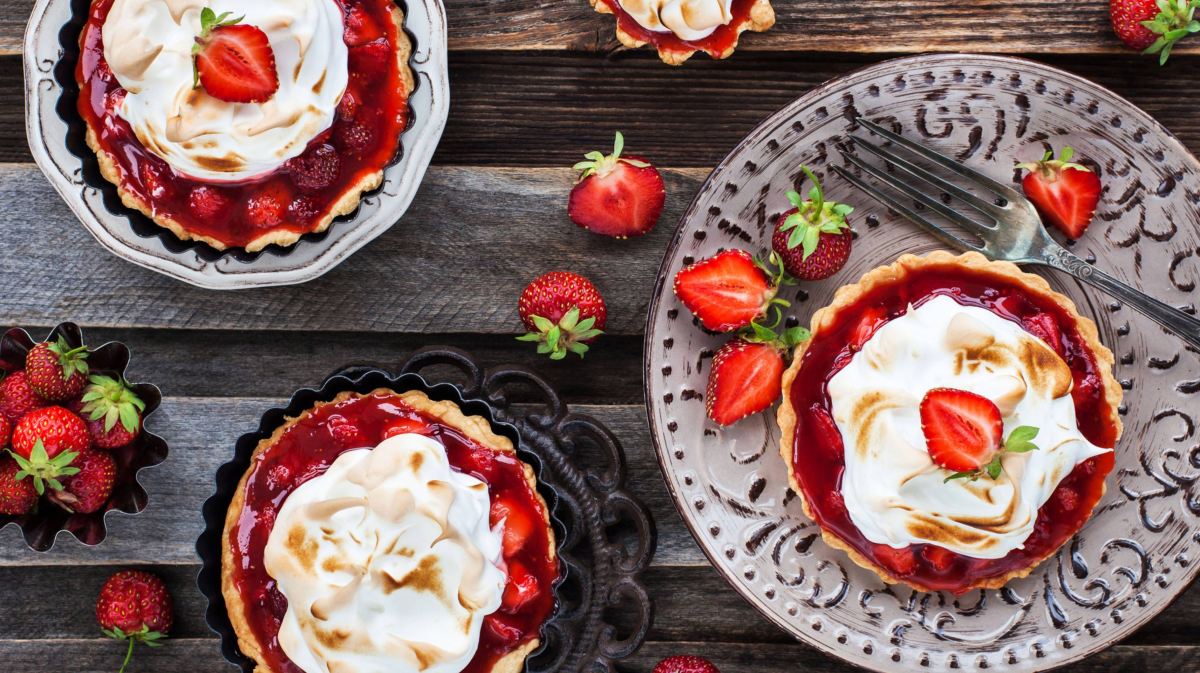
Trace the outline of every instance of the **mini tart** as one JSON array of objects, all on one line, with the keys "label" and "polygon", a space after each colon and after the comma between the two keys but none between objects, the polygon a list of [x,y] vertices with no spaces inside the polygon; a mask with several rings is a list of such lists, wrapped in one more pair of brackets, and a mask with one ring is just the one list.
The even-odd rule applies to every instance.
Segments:
[{"label": "mini tart", "polygon": [[616,35],[621,44],[629,48],[639,48],[650,44],[656,48],[662,61],[670,65],[681,65],[699,50],[716,59],[726,59],[735,51],[742,33],[746,31],[765,32],[775,25],[775,14],[769,0],[732,0],[732,22],[718,28],[710,35],[700,40],[683,40],[673,33],[648,30],[622,8],[618,0],[588,0],[596,13],[616,15]]},{"label": "mini tart", "polygon": [[[139,212],[184,241],[200,241],[218,250],[241,248],[254,253],[271,245],[292,246],[305,234],[325,232],[336,218],[354,212],[365,193],[381,186],[385,168],[396,158],[400,136],[409,121],[408,99],[414,88],[414,77],[409,64],[413,46],[403,28],[404,14],[392,0],[339,0],[343,5],[353,1],[387,15],[385,35],[396,53],[395,71],[386,74],[387,82],[358,82],[359,91],[374,91],[376,86],[394,90],[394,96],[362,96],[375,103],[379,117],[372,123],[374,146],[352,156],[335,141],[338,126],[355,121],[336,118],[333,127],[310,141],[309,149],[327,141],[336,148],[343,167],[334,185],[311,194],[291,183],[286,165],[246,182],[218,183],[177,174],[168,163],[148,150],[114,108],[114,98],[124,93],[104,58],[102,28],[114,0],[92,0],[89,19],[80,36],[81,56],[75,73],[80,89],[77,108],[86,125],[86,143],[97,156],[101,175],[116,187],[124,206]],[[249,223],[246,204],[268,186],[277,190],[281,184],[291,197],[282,221],[268,227]],[[219,190],[230,202],[216,223],[202,220],[188,210],[189,193],[201,186]],[[350,92],[356,87],[355,72],[352,66]]]},{"label": "mini tart", "polygon": [[[263,567],[262,553],[277,511],[268,503],[260,510],[252,500],[255,494],[271,493],[280,506],[288,493],[302,485],[302,479],[267,492],[267,469],[288,457],[279,447],[304,447],[300,465],[292,473],[305,472],[311,477],[323,472],[339,454],[355,447],[337,447],[329,432],[329,418],[340,416],[357,425],[369,447],[378,443],[387,424],[400,419],[419,419],[437,428],[434,437],[445,444],[453,466],[488,483],[490,494],[498,489],[528,493],[528,505],[536,509],[544,527],[508,562],[518,558],[538,578],[542,593],[508,617],[509,623],[521,625],[522,635],[516,642],[499,642],[488,624],[493,616],[485,617],[478,652],[463,673],[518,673],[524,669],[525,659],[540,646],[539,632],[556,604],[551,588],[559,576],[555,540],[546,503],[539,493],[533,468],[519,459],[510,439],[494,433],[485,417],[465,415],[454,402],[433,400],[419,390],[399,393],[385,387],[363,394],[347,391],[288,420],[268,438],[261,441],[251,456],[251,466],[241,478],[227,513],[222,548],[222,592],[242,653],[256,662],[256,673],[303,673],[281,650],[276,639],[287,602]],[[479,461],[492,461],[492,479],[474,469],[463,470],[459,463],[485,464]],[[317,440],[310,433],[320,431],[319,440],[325,450],[303,444]]]},{"label": "mini tart", "polygon": [[[820,431],[806,420],[816,404],[831,409],[826,384],[850,359],[849,333],[857,326],[865,309],[884,306],[888,321],[904,314],[908,305],[944,293],[962,304],[986,308],[1020,324],[1021,317],[1049,312],[1061,330],[1066,359],[1075,379],[1073,394],[1080,432],[1094,444],[1112,449],[1123,431],[1118,411],[1123,392],[1113,376],[1114,354],[1100,342],[1095,322],[1081,316],[1070,299],[1052,290],[1043,277],[1023,272],[1014,263],[990,261],[977,252],[955,255],[940,250],[923,257],[904,255],[892,264],[869,271],[858,283],[839,288],[831,304],[817,311],[811,321],[812,339],[796,349],[793,362],[782,378],[783,400],[777,415],[782,433],[780,451],[788,469],[789,481],[806,514],[819,525],[823,539],[832,547],[845,551],[854,563],[872,571],[889,584],[906,584],[919,591],[995,589],[1029,574],[1085,525],[1105,491],[1105,476],[1114,468],[1113,452],[1081,462],[1060,484],[1048,502],[1039,510],[1036,525],[1025,546],[1000,559],[986,560],[954,554],[951,567],[941,571],[926,563],[919,545],[909,546],[917,561],[916,570],[901,577],[883,564],[872,550],[876,546],[862,535],[850,519],[840,494],[844,457],[819,439]],[[1079,496],[1073,510],[1064,510],[1057,497],[1064,487],[1072,488]]]}]

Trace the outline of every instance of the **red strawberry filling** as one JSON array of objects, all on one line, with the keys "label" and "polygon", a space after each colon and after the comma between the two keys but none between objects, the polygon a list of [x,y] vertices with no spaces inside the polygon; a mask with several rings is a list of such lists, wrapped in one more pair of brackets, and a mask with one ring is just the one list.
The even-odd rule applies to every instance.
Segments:
[{"label": "red strawberry filling", "polygon": [[636,19],[623,9],[618,0],[599,0],[611,9],[617,18],[618,26],[626,33],[640,41],[648,43],[661,50],[676,52],[702,51],[715,58],[723,57],[737,42],[738,38],[737,28],[748,19],[756,0],[733,0],[731,11],[732,20],[728,24],[717,27],[711,34],[700,40],[683,40],[671,32],[652,31],[639,24]]},{"label": "red strawberry filling", "polygon": [[832,326],[811,343],[802,358],[801,369],[790,391],[790,401],[798,417],[792,452],[795,475],[814,518],[858,553],[902,579],[936,590],[961,591],[973,584],[1029,567],[1052,553],[1083,526],[1104,491],[1104,479],[1114,466],[1114,454],[1105,454],[1083,462],[1061,482],[1050,500],[1039,510],[1036,525],[1024,547],[996,560],[971,558],[928,545],[917,545],[900,550],[868,541],[851,520],[840,495],[844,461],[840,432],[831,432],[830,399],[827,389],[828,381],[849,362],[862,345],[863,336],[874,332],[879,326],[934,297],[945,294],[963,305],[982,307],[1023,326],[1030,333],[1057,344],[1059,352],[1075,374],[1077,388],[1073,391],[1078,427],[1085,437],[1097,446],[1114,447],[1118,433],[1107,405],[1096,360],[1079,333],[1073,320],[1060,306],[1031,294],[1002,277],[993,277],[949,267],[911,271],[902,283],[875,288],[853,308],[839,312]]},{"label": "red strawberry filling", "polygon": [[[395,55],[399,34],[390,14],[395,6],[392,0],[338,0],[345,14],[345,39],[349,48],[350,81],[344,99],[352,102],[342,105],[330,131],[312,139],[304,153],[271,173],[244,181],[219,183],[195,179],[176,173],[166,162],[146,149],[116,109],[124,93],[103,56],[102,28],[112,6],[112,0],[95,1],[80,39],[81,53],[75,77],[81,86],[77,109],[95,133],[99,147],[114,158],[122,188],[147,204],[157,219],[170,219],[190,233],[228,247],[245,247],[272,230],[303,234],[315,231],[345,194],[393,160],[408,117],[406,86]],[[206,83],[231,100],[256,100],[262,97],[262,73],[256,72],[240,86],[224,75]],[[211,59],[212,70],[230,74],[238,61],[232,57]],[[220,30],[244,29],[232,25]],[[214,58],[226,52],[214,51]]]},{"label": "red strawberry filling", "polygon": [[552,587],[558,575],[557,562],[548,555],[552,542],[546,528],[544,507],[526,480],[523,464],[516,458],[479,445],[435,419],[412,410],[396,395],[376,395],[324,406],[306,415],[260,455],[245,485],[245,503],[237,524],[229,534],[236,587],[249,605],[245,615],[271,669],[279,673],[303,673],[281,650],[277,637],[288,603],[264,568],[262,555],[280,504],[302,483],[323,473],[344,450],[377,445],[383,438],[405,431],[423,432],[444,443],[452,467],[487,482],[493,506],[492,521],[506,520],[502,555],[510,576],[499,612],[485,617],[479,648],[465,673],[487,673],[500,658],[536,637],[555,604]]}]

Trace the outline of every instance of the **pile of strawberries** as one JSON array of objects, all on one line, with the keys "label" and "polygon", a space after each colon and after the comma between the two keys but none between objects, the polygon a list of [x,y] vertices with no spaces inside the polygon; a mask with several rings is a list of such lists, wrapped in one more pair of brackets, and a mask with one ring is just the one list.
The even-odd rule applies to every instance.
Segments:
[{"label": "pile of strawberries", "polygon": [[145,405],[121,378],[90,373],[88,363],[89,350],[85,345],[73,346],[62,337],[37,344],[28,351],[23,369],[8,372],[0,383],[0,515],[19,516],[27,514],[46,503],[73,513],[92,513],[105,509],[117,480],[118,466],[112,452],[130,444],[140,436]]}]

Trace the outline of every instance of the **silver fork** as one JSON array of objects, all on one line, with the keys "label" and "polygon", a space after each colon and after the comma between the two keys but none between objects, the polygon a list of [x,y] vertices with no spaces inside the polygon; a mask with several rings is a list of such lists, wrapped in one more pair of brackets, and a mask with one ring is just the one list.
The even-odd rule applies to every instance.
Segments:
[{"label": "silver fork", "polygon": [[[978,189],[994,195],[995,201],[988,201],[910,161],[894,151],[860,137],[849,136],[855,145],[887,162],[912,180],[905,180],[864,161],[853,153],[842,152],[846,161],[874,178],[978,236],[982,245],[964,240],[919,214],[910,206],[838,166],[831,168],[840,176],[875,199],[928,231],[951,246],[982,253],[990,259],[1008,261],[1023,265],[1048,266],[1071,275],[1130,305],[1182,339],[1194,349],[1200,350],[1200,320],[1149,296],[1109,275],[1062,247],[1048,234],[1033,204],[1017,191],[928,148],[908,140],[866,119],[859,118],[858,122],[873,133],[971,183]],[[985,224],[967,217],[916,186],[922,184],[945,193],[977,212]]]}]

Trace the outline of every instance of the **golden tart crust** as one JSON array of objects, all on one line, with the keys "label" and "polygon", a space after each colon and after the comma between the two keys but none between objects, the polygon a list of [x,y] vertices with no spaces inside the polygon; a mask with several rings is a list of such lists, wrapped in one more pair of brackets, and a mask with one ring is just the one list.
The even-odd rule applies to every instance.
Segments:
[{"label": "golden tart crust", "polygon": [[[328,402],[319,402],[296,417],[287,419],[271,436],[261,441],[250,456],[251,467],[243,474],[227,512],[222,540],[222,592],[241,653],[256,662],[255,673],[278,673],[265,662],[260,644],[255,636],[245,615],[248,608],[234,582],[232,548],[230,541],[244,505],[247,482],[254,470],[258,456],[276,443],[292,426],[318,409],[327,405],[335,405],[353,398],[362,398],[380,395],[398,397],[414,410],[460,432],[475,443],[503,454],[516,455],[516,450],[509,438],[494,433],[490,424],[484,417],[464,414],[456,403],[448,401],[434,401],[421,391],[397,392],[389,388],[379,388],[365,394],[348,391],[341,393]],[[524,668],[525,658],[540,646],[540,640],[536,637],[498,660],[491,669],[491,673],[520,673]],[[549,508],[537,489],[536,477],[532,467],[522,461],[526,479],[541,506],[549,542],[548,557],[552,562],[556,557],[556,543],[549,517]]]},{"label": "golden tart crust", "polygon": [[[798,497],[806,516],[816,521],[795,474],[792,449],[795,438],[797,418],[790,396],[792,386],[800,370],[808,345],[821,338],[823,331],[832,327],[841,311],[852,309],[876,287],[902,283],[907,275],[918,270],[933,268],[951,268],[1004,279],[1032,295],[1049,300],[1058,306],[1075,322],[1080,337],[1095,359],[1103,384],[1104,407],[1108,412],[1107,420],[1119,438],[1124,427],[1117,411],[1123,395],[1122,390],[1112,373],[1115,359],[1111,350],[1101,343],[1096,325],[1092,320],[1080,315],[1074,303],[1067,297],[1053,290],[1044,278],[1025,272],[1010,262],[992,261],[976,251],[958,255],[944,251],[936,251],[925,256],[903,255],[891,264],[875,268],[864,275],[857,283],[840,287],[829,305],[817,311],[811,321],[812,339],[796,348],[792,364],[783,375],[783,400],[776,415],[781,432],[780,452],[788,471],[789,484]],[[929,587],[890,574],[888,570],[865,557],[824,526],[820,526],[823,541],[831,547],[844,551],[854,563],[873,572],[888,584],[905,584],[919,591],[932,591]],[[1052,548],[1048,553],[1022,569],[1014,570],[1007,574],[975,582],[963,589],[999,589],[1011,581],[1028,576],[1038,565],[1058,551]]]},{"label": "golden tart crust", "polygon": [[[766,32],[774,26],[776,18],[770,0],[756,0],[751,8],[748,16],[735,27],[736,35],[732,43],[715,58],[724,59],[732,55],[736,49],[742,33],[747,31],[756,32]],[[694,55],[699,49],[683,50],[661,48],[657,49],[661,60],[669,65],[681,65]],[[615,27],[616,37],[623,46],[634,49],[646,46],[648,42],[641,40],[622,29],[618,20]],[[614,10],[603,0],[588,0],[596,12],[603,14],[615,14]]]},{"label": "golden tart crust", "polygon": [[[154,214],[152,206],[138,195],[122,186],[121,177],[115,158],[100,145],[96,132],[90,120],[84,118],[87,126],[86,141],[90,149],[96,153],[101,174],[106,180],[116,186],[123,205],[141,213],[158,225],[169,230],[181,240],[202,242],[218,250],[226,250],[229,246],[217,239],[193,232],[171,217]],[[363,193],[374,190],[382,184],[385,169],[381,168],[374,173],[364,176],[356,183],[349,186],[312,231],[304,233],[281,229],[271,230],[252,240],[243,247],[248,252],[257,252],[273,244],[285,247],[293,245],[309,233],[321,233],[328,229],[335,218],[352,213],[361,202]],[[397,33],[396,55],[406,98],[415,88],[414,76],[409,64],[412,52],[412,44],[403,26],[404,14],[398,6],[392,5],[390,12]]]}]

